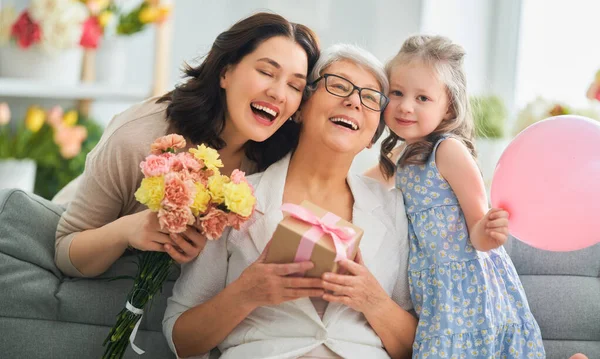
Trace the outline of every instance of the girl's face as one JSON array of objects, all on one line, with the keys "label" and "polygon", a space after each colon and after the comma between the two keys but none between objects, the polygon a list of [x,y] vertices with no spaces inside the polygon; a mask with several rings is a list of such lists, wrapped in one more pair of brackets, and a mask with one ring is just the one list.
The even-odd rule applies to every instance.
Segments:
[{"label": "girl's face", "polygon": [[390,76],[390,91],[389,95],[390,101],[384,113],[385,121],[390,130],[410,144],[421,140],[434,131],[442,121],[452,118],[452,113],[445,84],[439,79],[436,73],[431,67],[419,62],[412,62],[405,64],[399,64],[393,67]]},{"label": "girl's face", "polygon": [[[302,106],[300,113],[302,124],[302,129],[300,141],[309,141],[313,146],[323,145],[337,153],[357,154],[370,144],[378,126],[381,113],[367,108],[362,104],[356,89],[347,97],[338,97],[327,91],[326,81],[323,77],[317,84],[317,89],[307,102]],[[324,70],[321,75],[330,74],[342,77],[360,88],[370,88],[381,92],[381,88],[375,76],[368,70],[348,60],[342,60],[333,63]],[[335,86],[339,86],[339,82],[331,81],[329,85],[333,87],[330,91],[335,91]]]},{"label": "girl's face", "polygon": [[244,57],[238,64],[228,67],[221,76],[220,85],[225,90],[227,107],[225,134],[230,137],[225,140],[242,144],[249,140],[261,142],[267,139],[279,129],[288,118],[298,109],[306,83],[308,64],[307,56],[302,47],[288,38],[281,36],[276,36],[263,41],[255,50]]}]

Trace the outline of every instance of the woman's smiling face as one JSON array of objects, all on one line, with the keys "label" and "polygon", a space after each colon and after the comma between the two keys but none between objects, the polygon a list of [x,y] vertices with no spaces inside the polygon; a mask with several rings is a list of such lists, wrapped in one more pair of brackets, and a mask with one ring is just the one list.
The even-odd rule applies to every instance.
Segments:
[{"label": "woman's smiling face", "polygon": [[277,36],[268,39],[263,42],[252,52],[247,55],[237,64],[229,67],[221,77],[220,85],[225,90],[227,107],[226,118],[226,127],[230,126],[238,132],[242,143],[248,140],[261,142],[267,139],[281,127],[297,110],[302,99],[302,94],[305,87],[308,68],[308,61],[306,53],[301,46],[290,39],[282,36]]},{"label": "woman's smiling face", "polygon": [[[300,117],[302,124],[301,138],[308,138],[317,145],[319,143],[337,152],[357,154],[371,143],[380,121],[381,112],[375,111],[366,107],[362,104],[357,90],[353,91],[348,97],[341,97],[334,95],[326,90],[326,81],[322,78],[317,84],[316,90],[301,108]],[[335,75],[347,80],[359,88],[368,88],[382,91],[381,87],[374,74],[365,68],[349,60],[341,60],[333,63],[324,70],[322,75],[327,74]],[[335,82],[330,81],[328,86],[335,86]]]}]

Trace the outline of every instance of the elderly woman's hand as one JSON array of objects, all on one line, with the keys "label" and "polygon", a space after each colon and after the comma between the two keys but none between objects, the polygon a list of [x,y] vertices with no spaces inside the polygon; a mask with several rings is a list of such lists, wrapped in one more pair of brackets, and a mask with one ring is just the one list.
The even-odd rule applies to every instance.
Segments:
[{"label": "elderly woman's hand", "polygon": [[322,286],[322,280],[319,278],[308,278],[289,276],[295,274],[301,274],[314,267],[313,262],[304,262],[281,264],[265,263],[266,256],[271,242],[269,242],[258,259],[241,274],[238,280],[243,287],[241,294],[254,307],[269,305],[276,305],[286,301],[293,300],[304,297],[321,297],[324,293]]},{"label": "elderly woman's hand", "polygon": [[323,274],[323,288],[334,293],[325,293],[322,298],[329,302],[335,302],[342,303],[357,311],[367,314],[370,310],[374,310],[378,308],[390,298],[377,280],[365,266],[359,249],[355,261],[345,260],[339,262],[339,265],[350,273],[349,275],[330,273]]}]

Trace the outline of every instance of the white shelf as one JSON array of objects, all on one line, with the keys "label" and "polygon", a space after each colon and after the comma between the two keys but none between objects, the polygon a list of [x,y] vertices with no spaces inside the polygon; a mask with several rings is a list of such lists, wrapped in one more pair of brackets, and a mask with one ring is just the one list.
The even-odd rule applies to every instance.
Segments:
[{"label": "white shelf", "polygon": [[0,78],[0,98],[5,97],[49,98],[50,99],[97,99],[123,101],[140,101],[150,96],[150,90],[144,87],[124,86],[101,84],[88,84],[82,83],[75,85],[57,85],[50,83],[27,79],[9,78]]}]

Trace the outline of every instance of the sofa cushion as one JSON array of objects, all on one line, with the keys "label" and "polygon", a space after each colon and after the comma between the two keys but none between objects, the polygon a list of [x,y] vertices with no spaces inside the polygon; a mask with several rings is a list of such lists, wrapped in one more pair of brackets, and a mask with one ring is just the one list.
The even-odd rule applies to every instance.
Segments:
[{"label": "sofa cushion", "polygon": [[[43,336],[44,331],[68,329],[74,335],[63,335],[47,332],[46,337],[54,339],[44,353],[52,352],[64,354],[60,356],[49,355],[44,357],[90,357],[86,354],[91,351],[96,358],[103,352],[102,341],[115,321],[118,313],[124,307],[127,294],[134,282],[125,279],[109,281],[109,278],[125,275],[135,276],[137,268],[133,262],[134,256],[125,256],[117,261],[108,271],[98,278],[71,278],[63,275],[54,264],[54,248],[56,227],[63,208],[35,195],[14,189],[0,191],[0,289],[0,326],[5,334],[0,337],[0,351],[8,357],[31,357],[25,354],[41,349],[45,339],[31,341],[31,337]],[[156,296],[146,309],[136,341],[145,350],[144,343],[152,342],[146,355],[149,358],[170,357],[164,353],[170,352],[162,331],[162,320],[167,299],[171,294],[173,284],[179,272],[175,266],[174,271],[165,284],[162,293]]]},{"label": "sofa cushion", "polygon": [[583,352],[590,358],[600,358],[600,244],[576,251],[568,252],[554,252],[542,250],[532,247],[516,239],[510,238],[505,247],[513,262],[521,280],[532,312],[540,327],[548,358],[567,358],[576,352]]}]

